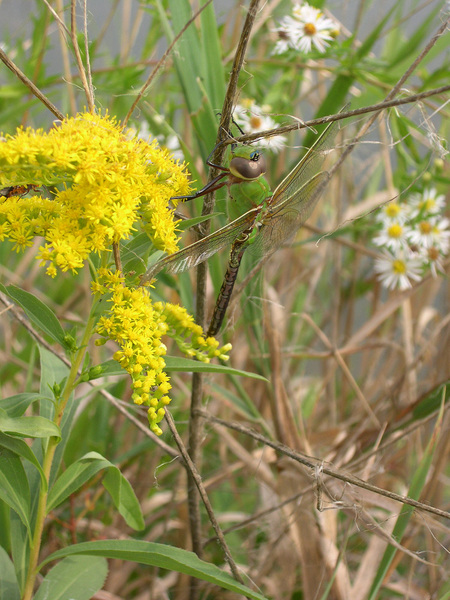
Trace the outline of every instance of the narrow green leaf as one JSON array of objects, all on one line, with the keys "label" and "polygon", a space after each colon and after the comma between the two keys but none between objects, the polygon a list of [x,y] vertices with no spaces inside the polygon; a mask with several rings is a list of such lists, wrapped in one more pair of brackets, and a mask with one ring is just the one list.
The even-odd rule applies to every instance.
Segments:
[{"label": "narrow green leaf", "polygon": [[30,532],[20,518],[16,511],[9,511],[10,515],[10,535],[11,545],[10,552],[14,566],[17,579],[19,583],[19,588],[23,591],[29,566],[29,542],[31,538]]},{"label": "narrow green leaf", "polygon": [[30,524],[29,520],[30,516],[30,491],[27,477],[20,458],[15,454],[6,449],[2,449],[0,456],[0,498],[15,511],[31,537]]},{"label": "narrow green leaf", "polygon": [[145,525],[139,503],[133,490],[129,482],[117,468],[109,468],[103,482],[103,484],[110,494],[116,507],[118,507],[121,514],[129,526],[136,530],[143,530]]},{"label": "narrow green leaf", "polygon": [[186,230],[195,226],[203,222],[210,220],[223,214],[222,212],[216,212],[206,215],[201,215],[197,217],[181,221],[178,225],[178,229],[181,231],[186,231]]},{"label": "narrow green leaf", "polygon": [[22,458],[29,461],[38,471],[41,477],[41,484],[45,490],[47,487],[47,482],[43,471],[41,465],[32,450],[24,440],[0,433],[0,447],[5,448]]},{"label": "narrow green leaf", "polygon": [[[264,377],[257,374],[232,368],[224,365],[208,363],[204,363],[194,360],[181,357],[165,356],[164,359],[166,363],[165,372],[194,372],[217,373],[255,378],[264,381],[268,380]],[[124,375],[128,374],[121,367],[114,359],[101,363],[102,371],[97,377]],[[93,379],[97,378],[94,375]]]},{"label": "narrow green leaf", "polygon": [[221,42],[219,36],[219,29],[217,23],[213,4],[212,3],[201,13],[201,38],[203,51],[202,53],[205,63],[204,71],[207,75],[205,81],[208,91],[208,96],[211,100],[214,107],[218,108],[222,106],[225,95],[225,84],[224,71],[221,54]]},{"label": "narrow green leaf", "polygon": [[223,588],[256,600],[267,600],[264,596],[235,581],[229,574],[222,571],[215,565],[202,561],[193,553],[182,549],[160,544],[136,540],[105,540],[101,541],[82,543],[70,546],[54,553],[46,558],[41,567],[55,559],[77,554],[86,554],[131,561],[179,572],[210,582]]},{"label": "narrow green leaf", "polygon": [[[315,118],[334,114],[340,111],[345,104],[348,92],[356,77],[347,75],[339,75],[335,80],[315,116]],[[306,148],[310,148],[313,144],[321,131],[321,127],[318,127],[316,132],[309,128],[303,140],[302,145]]]},{"label": "narrow green leaf", "polygon": [[90,380],[94,380],[98,378],[108,376],[112,376],[127,375],[127,373],[120,365],[117,361],[112,359],[99,364],[102,370],[100,374],[96,372],[90,377]]},{"label": "narrow green leaf", "polygon": [[404,60],[410,61],[412,56],[413,56],[419,52],[421,47],[425,42],[427,38],[430,25],[434,23],[436,17],[435,13],[439,12],[440,8],[436,7],[435,11],[431,11],[425,20],[420,20],[419,25],[415,31],[408,33],[405,41],[399,40],[397,34],[397,44],[394,52],[387,57],[389,61],[389,68],[393,68]]},{"label": "narrow green leaf", "polygon": [[180,357],[165,356],[164,358],[166,363],[165,371],[170,372],[178,371],[185,372],[194,372],[221,373],[231,375],[235,375],[253,378],[265,381],[267,381],[266,377],[253,373],[235,369],[226,366],[208,363],[204,363]]},{"label": "narrow green leaf", "polygon": [[108,568],[107,561],[103,558],[99,557],[77,556],[72,556],[66,558],[51,569],[42,581],[38,590],[34,597],[34,600],[68,600],[89,600],[102,588],[108,572]]},{"label": "narrow green leaf", "polygon": [[54,436],[60,439],[61,437],[61,432],[57,425],[51,421],[43,417],[23,417],[11,418],[2,410],[0,410],[0,431],[11,434],[32,438],[45,438]]},{"label": "narrow green leaf", "polygon": [[[22,393],[0,400],[0,408],[4,410],[8,415],[10,417],[18,417],[23,415],[32,402],[41,400],[44,396],[40,394],[36,393]],[[47,401],[50,398],[46,397]]]},{"label": "narrow green leaf", "polygon": [[0,546],[0,599],[5,600],[20,600],[21,596],[19,587],[15,571],[14,566],[6,551]]},{"label": "narrow green leaf", "polygon": [[355,55],[358,61],[364,57],[372,50],[373,46],[377,41],[385,25],[390,18],[396,7],[395,3],[389,12],[388,12],[374,28],[359,47]]},{"label": "narrow green leaf", "polygon": [[13,300],[22,307],[33,324],[38,327],[48,335],[56,342],[64,346],[65,333],[56,316],[50,308],[31,293],[12,285],[6,287],[1,285],[1,289]]},{"label": "narrow green leaf", "polygon": [[67,468],[56,481],[49,494],[47,509],[48,513],[65,500],[99,472],[103,470],[107,470],[105,487],[110,493],[116,507],[129,526],[137,530],[143,529],[144,523],[139,503],[130,485],[118,468],[96,452],[90,452]]}]

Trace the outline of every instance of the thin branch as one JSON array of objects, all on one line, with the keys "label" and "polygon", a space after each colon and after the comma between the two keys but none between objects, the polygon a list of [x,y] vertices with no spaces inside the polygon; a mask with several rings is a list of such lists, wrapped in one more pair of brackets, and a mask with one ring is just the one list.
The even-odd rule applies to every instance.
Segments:
[{"label": "thin branch", "polygon": [[87,80],[90,92],[90,97],[94,100],[94,91],[92,79],[91,65],[90,60],[88,31],[87,12],[87,0],[84,0],[83,13],[84,38],[85,52],[85,56],[87,75]]},{"label": "thin branch", "polygon": [[232,140],[222,142],[225,144],[237,143],[248,143],[263,138],[268,138],[301,129],[308,128],[365,114],[384,110],[390,108],[420,101],[429,97],[450,91],[450,85],[446,85],[438,88],[397,99],[387,100],[380,103],[336,114],[321,117],[307,121],[298,121],[297,123],[280,127],[262,132],[248,134]]},{"label": "thin branch", "polygon": [[70,32],[63,20],[56,11],[49,3],[48,0],[42,0],[45,4],[50,12],[51,12],[61,28],[65,31],[68,36],[70,37]]},{"label": "thin branch", "polygon": [[220,526],[217,521],[212,507],[202,481],[201,477],[189,455],[183,441],[179,435],[172,417],[171,413],[166,409],[165,419],[186,465],[191,477],[194,481],[208,514],[211,523],[224,553],[225,557],[236,580],[242,584],[244,584],[233,558],[231,554]]},{"label": "thin branch", "polygon": [[71,26],[70,35],[80,76],[85,93],[89,112],[93,113],[95,109],[95,105],[92,90],[89,85],[81,56],[77,38],[76,15],[76,0],[71,0]]},{"label": "thin branch", "polygon": [[64,116],[53,104],[37,87],[15,64],[5,53],[0,46],[0,60],[16,75],[18,79],[22,81],[39,100],[59,119],[64,121]]},{"label": "thin branch", "polygon": [[275,442],[253,430],[238,423],[232,422],[228,422],[224,420],[213,416],[203,409],[198,411],[199,415],[209,421],[236,431],[246,435],[272,448],[278,452],[287,456],[297,462],[315,471],[318,469],[323,473],[331,477],[399,502],[444,518],[450,519],[450,512],[422,503],[411,498],[394,493],[364,481],[350,474],[345,474],[338,470],[332,469],[324,466],[323,460],[302,454],[280,443]]}]

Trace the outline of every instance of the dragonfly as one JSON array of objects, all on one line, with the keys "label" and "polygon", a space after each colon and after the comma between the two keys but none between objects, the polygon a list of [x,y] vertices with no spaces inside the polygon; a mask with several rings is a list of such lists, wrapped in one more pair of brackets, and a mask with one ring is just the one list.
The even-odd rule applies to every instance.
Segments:
[{"label": "dragonfly", "polygon": [[232,244],[226,273],[216,303],[206,336],[214,336],[219,331],[227,310],[244,252],[250,247],[261,257],[271,254],[292,236],[307,220],[331,177],[328,171],[320,171],[326,156],[331,149],[338,126],[336,122],[332,122],[325,129],[301,160],[278,185],[272,194],[264,176],[266,167],[263,155],[251,146],[240,146],[233,150],[228,167],[219,167],[223,171],[206,186],[191,196],[181,197],[186,200],[193,199],[226,185],[229,189],[230,200],[228,206],[230,215],[241,214],[215,232],[177,252],[162,259],[148,269],[141,279],[142,285],[150,281],[163,269],[170,273],[179,273],[196,266],[205,261],[225,246]]}]

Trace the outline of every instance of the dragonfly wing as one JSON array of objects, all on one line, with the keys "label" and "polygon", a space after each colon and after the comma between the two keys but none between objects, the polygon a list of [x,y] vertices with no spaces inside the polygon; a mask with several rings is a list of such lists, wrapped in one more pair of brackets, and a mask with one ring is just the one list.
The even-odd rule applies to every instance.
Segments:
[{"label": "dragonfly wing", "polygon": [[303,225],[310,215],[329,180],[329,176],[328,172],[320,172],[313,177],[291,196],[282,203],[269,209],[261,221],[261,228],[259,233],[251,247],[252,252],[255,250],[261,257],[275,250],[287,240]]},{"label": "dragonfly wing", "polygon": [[339,127],[337,122],[331,122],[325,129],[316,141],[306,153],[302,159],[277,187],[268,203],[269,207],[283,202],[288,198],[292,198],[296,191],[312,177],[321,170],[321,167],[330,149],[333,147],[334,139]]},{"label": "dragonfly wing", "polygon": [[179,273],[196,266],[205,261],[223,247],[230,244],[235,241],[238,236],[247,229],[251,228],[260,212],[260,208],[256,207],[217,231],[203,239],[198,241],[175,253],[160,260],[152,268],[151,266],[142,278],[142,283],[150,281],[157,273],[163,269],[171,273]]}]

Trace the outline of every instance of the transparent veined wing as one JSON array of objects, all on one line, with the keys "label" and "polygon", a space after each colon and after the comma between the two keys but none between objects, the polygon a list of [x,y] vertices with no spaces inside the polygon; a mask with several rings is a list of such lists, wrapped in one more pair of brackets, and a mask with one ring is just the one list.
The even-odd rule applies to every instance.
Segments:
[{"label": "transparent veined wing", "polygon": [[251,248],[251,252],[263,256],[279,247],[299,229],[309,217],[328,181],[329,177],[328,172],[324,171],[318,172],[333,145],[338,126],[337,121],[329,124],[303,158],[276,188],[272,196],[267,203],[267,207],[260,221],[260,232]]},{"label": "transparent veined wing", "polygon": [[303,225],[310,215],[328,182],[329,178],[328,172],[320,172],[313,177],[308,181],[288,199],[283,203],[268,209],[261,220],[260,230],[254,244],[254,250],[262,256],[277,249],[287,240]]},{"label": "transparent veined wing", "polygon": [[270,207],[284,202],[291,197],[310,179],[319,172],[326,157],[334,143],[334,139],[339,127],[337,122],[331,122],[325,129],[313,145],[308,150],[302,159],[288,174],[280,183],[276,188],[268,203]]},{"label": "transparent veined wing", "polygon": [[196,266],[205,261],[226,245],[231,245],[242,232],[252,227],[261,210],[261,207],[256,207],[217,231],[203,239],[198,241],[175,253],[160,260],[156,264],[149,268],[142,278],[142,283],[146,283],[160,271],[164,269],[171,273],[179,273]]}]

